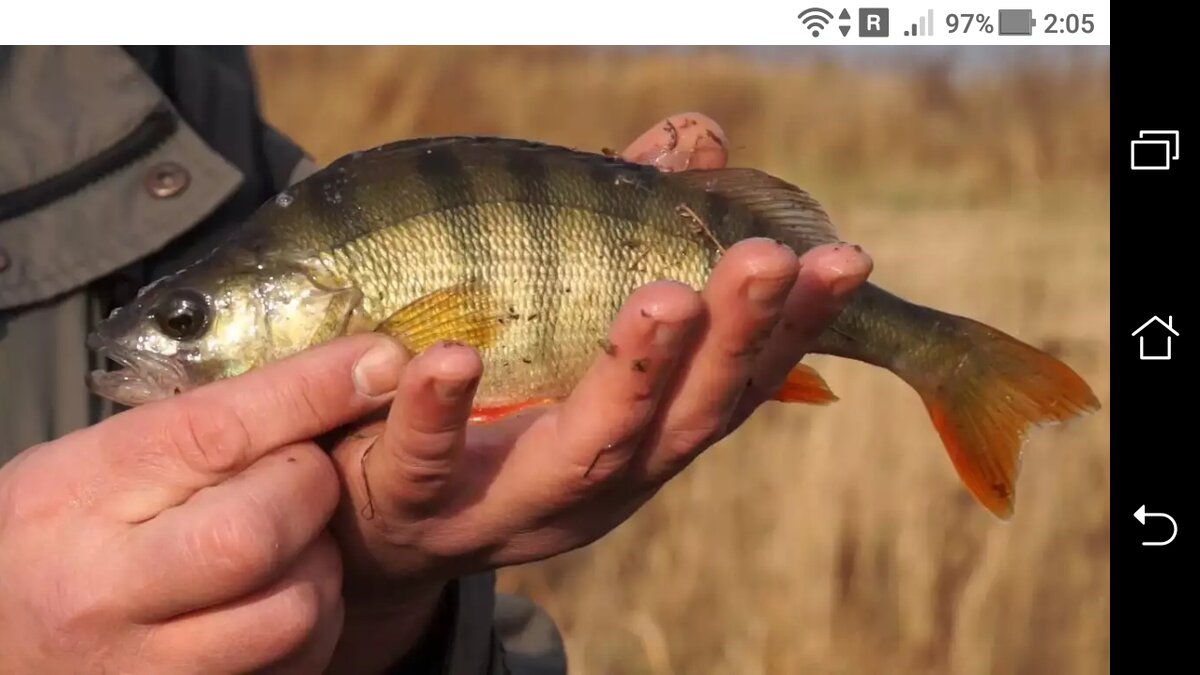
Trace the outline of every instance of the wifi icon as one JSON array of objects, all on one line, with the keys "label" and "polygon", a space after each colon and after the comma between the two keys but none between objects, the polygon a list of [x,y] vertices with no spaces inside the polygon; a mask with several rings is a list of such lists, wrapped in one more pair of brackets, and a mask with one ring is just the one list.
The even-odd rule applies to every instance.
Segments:
[{"label": "wifi icon", "polygon": [[798,17],[807,29],[811,31],[812,36],[815,38],[819,36],[821,31],[833,20],[833,14],[827,10],[816,7],[812,7],[801,12]]}]

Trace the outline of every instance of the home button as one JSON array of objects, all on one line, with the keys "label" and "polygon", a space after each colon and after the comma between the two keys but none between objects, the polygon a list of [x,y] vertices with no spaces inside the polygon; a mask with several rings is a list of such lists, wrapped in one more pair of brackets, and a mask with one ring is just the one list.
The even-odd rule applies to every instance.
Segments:
[{"label": "home button", "polygon": [[1139,345],[1139,359],[1144,360],[1170,360],[1172,356],[1172,343],[1174,338],[1180,335],[1173,327],[1173,317],[1168,315],[1165,321],[1157,316],[1151,317],[1132,333],[1132,336],[1138,337]]}]

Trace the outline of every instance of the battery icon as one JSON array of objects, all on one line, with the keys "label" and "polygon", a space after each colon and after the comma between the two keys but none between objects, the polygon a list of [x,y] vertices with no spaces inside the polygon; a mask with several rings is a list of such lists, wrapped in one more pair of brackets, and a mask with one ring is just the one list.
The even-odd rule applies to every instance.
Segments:
[{"label": "battery icon", "polygon": [[1035,22],[1032,9],[1000,9],[999,14],[999,35],[1019,36],[1032,35]]}]

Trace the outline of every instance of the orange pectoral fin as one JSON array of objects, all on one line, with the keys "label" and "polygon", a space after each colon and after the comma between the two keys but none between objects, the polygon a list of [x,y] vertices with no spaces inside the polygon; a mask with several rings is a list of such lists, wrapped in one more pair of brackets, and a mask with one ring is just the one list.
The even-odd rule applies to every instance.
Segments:
[{"label": "orange pectoral fin", "polygon": [[472,423],[489,423],[505,418],[534,407],[547,404],[555,403],[555,399],[542,398],[501,406],[474,408],[468,420]]},{"label": "orange pectoral fin", "polygon": [[834,395],[822,377],[812,368],[803,364],[799,364],[789,373],[785,382],[772,397],[774,401],[805,403],[820,405],[826,405],[837,401],[838,397]]},{"label": "orange pectoral fin", "polygon": [[504,327],[503,320],[504,316],[491,292],[487,287],[471,283],[464,283],[438,290],[422,297],[401,308],[379,324],[376,330],[398,339],[412,352],[418,353],[440,340],[455,340],[479,349],[492,345]]}]

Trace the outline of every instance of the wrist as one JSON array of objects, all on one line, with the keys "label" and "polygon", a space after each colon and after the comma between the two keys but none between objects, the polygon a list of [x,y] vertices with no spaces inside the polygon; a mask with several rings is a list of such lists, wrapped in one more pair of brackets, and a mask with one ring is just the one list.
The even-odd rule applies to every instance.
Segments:
[{"label": "wrist", "polygon": [[445,582],[408,588],[401,593],[384,593],[372,598],[361,596],[347,598],[342,633],[332,659],[325,672],[334,675],[345,673],[362,674],[391,672],[399,664],[407,661],[418,650],[425,651],[425,646],[439,658],[442,645],[445,641],[442,628],[452,614],[450,585]]}]

